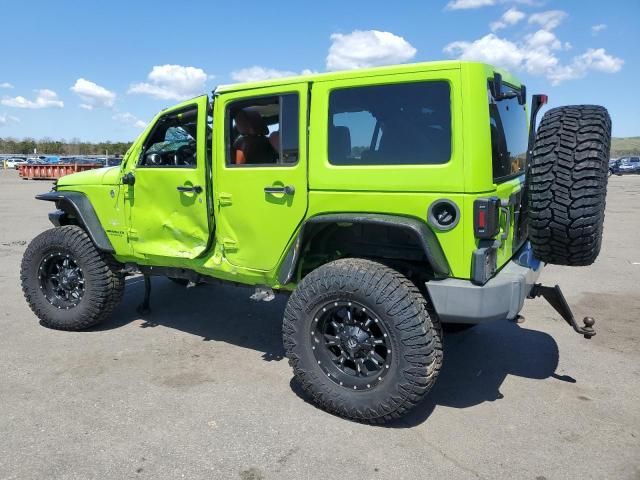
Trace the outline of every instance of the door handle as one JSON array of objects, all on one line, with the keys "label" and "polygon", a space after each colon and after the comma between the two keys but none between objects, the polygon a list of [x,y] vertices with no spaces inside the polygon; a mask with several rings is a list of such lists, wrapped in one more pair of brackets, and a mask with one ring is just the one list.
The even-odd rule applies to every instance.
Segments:
[{"label": "door handle", "polygon": [[203,190],[201,186],[196,185],[194,186],[179,186],[178,185],[177,190],[182,193],[193,193],[200,194]]},{"label": "door handle", "polygon": [[293,195],[295,192],[295,187],[291,185],[286,185],[288,186],[268,186],[264,188],[264,192],[267,194],[278,194]]}]

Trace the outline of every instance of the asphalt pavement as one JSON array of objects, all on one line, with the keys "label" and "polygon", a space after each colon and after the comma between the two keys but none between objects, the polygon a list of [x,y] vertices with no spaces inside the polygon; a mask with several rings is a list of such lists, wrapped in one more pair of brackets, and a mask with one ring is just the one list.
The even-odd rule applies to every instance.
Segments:
[{"label": "asphalt pavement", "polygon": [[285,358],[279,329],[286,298],[281,296],[269,303],[252,303],[249,288],[210,284],[187,289],[162,278],[153,278],[152,312],[143,318],[135,311],[144,291],[141,278],[129,278],[124,299],[110,321],[89,332],[59,332],[42,327],[24,302],[19,283],[19,263],[28,241],[50,225],[46,215],[53,205],[33,199],[35,194],[49,190],[51,182],[20,180],[15,171],[0,171],[0,479],[335,479],[621,479],[640,479],[640,175],[610,178],[603,249],[595,265],[581,268],[547,267],[541,278],[544,284],[560,284],[577,317],[595,316],[597,335],[589,341],[574,333],[543,299],[526,301],[523,323],[495,322],[444,337],[444,368],[428,399],[407,417],[388,426],[368,426],[347,421],[318,410],[302,395]]}]

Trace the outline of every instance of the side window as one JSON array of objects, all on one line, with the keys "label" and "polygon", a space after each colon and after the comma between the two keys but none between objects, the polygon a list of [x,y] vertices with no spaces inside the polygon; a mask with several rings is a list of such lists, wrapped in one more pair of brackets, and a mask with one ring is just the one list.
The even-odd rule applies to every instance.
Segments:
[{"label": "side window", "polygon": [[195,168],[197,163],[197,107],[177,112],[172,112],[160,118],[145,143],[144,149],[138,165],[145,167],[172,167]]},{"label": "side window", "polygon": [[333,90],[329,95],[328,156],[330,163],[334,165],[413,165],[442,164],[448,162],[451,156],[451,105],[449,84],[443,80],[424,82],[360,87]]},{"label": "side window", "polygon": [[[524,105],[520,105],[517,97],[511,98],[506,98],[496,101],[489,90],[490,133],[491,137],[493,178],[496,183],[513,177],[523,173],[526,165],[526,154],[528,146],[528,134],[526,110]],[[503,85],[504,91],[517,93],[516,90],[507,85]]]},{"label": "side window", "polygon": [[227,166],[259,165],[264,166],[283,166],[296,164],[299,156],[299,103],[298,94],[287,94],[277,96],[261,97],[230,103],[226,109],[226,136],[227,140],[226,157]]}]

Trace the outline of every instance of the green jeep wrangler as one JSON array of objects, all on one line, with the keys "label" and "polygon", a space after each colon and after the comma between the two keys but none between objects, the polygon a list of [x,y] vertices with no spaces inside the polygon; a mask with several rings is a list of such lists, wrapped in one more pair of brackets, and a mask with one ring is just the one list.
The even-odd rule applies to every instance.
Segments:
[{"label": "green jeep wrangler", "polygon": [[526,88],[509,73],[481,63],[446,61],[313,75],[217,87],[210,98],[205,95],[161,111],[129,149],[121,165],[61,177],[52,191],[36,198],[54,202],[58,209],[49,215],[55,227],[37,236],[28,246],[21,267],[22,288],[29,306],[45,326],[65,330],[87,329],[108,318],[123,294],[125,276],[141,272],[145,279],[144,311],[149,309],[150,275],[163,275],[183,284],[228,281],[257,287],[252,299],[272,300],[274,290],[290,294],[283,319],[283,343],[298,382],[317,404],[328,411],[361,422],[380,423],[402,416],[431,390],[442,364],[442,323],[467,324],[516,319],[526,297],[544,296],[574,329],[588,338],[595,334],[591,317],[578,326],[559,288],[536,284],[544,263],[575,266],[592,264],[601,250],[611,126],[607,110],[596,105],[569,106],[548,110],[535,133],[536,115],[547,96],[534,95],[527,115]]}]

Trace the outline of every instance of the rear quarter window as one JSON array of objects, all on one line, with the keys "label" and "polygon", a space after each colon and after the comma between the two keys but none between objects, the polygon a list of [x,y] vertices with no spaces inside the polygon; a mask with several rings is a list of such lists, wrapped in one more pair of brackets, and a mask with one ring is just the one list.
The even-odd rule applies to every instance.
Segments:
[{"label": "rear quarter window", "polygon": [[451,156],[451,104],[449,83],[444,80],[423,82],[356,87],[332,90],[329,97],[328,152],[329,162],[334,165],[423,165],[447,163]]},{"label": "rear quarter window", "polygon": [[[528,145],[528,137],[527,118],[525,106],[519,104],[517,97],[496,101],[488,89],[491,136],[493,178],[496,183],[515,177],[523,173],[526,165],[526,156]],[[502,89],[507,92],[516,90],[504,84]]]}]

